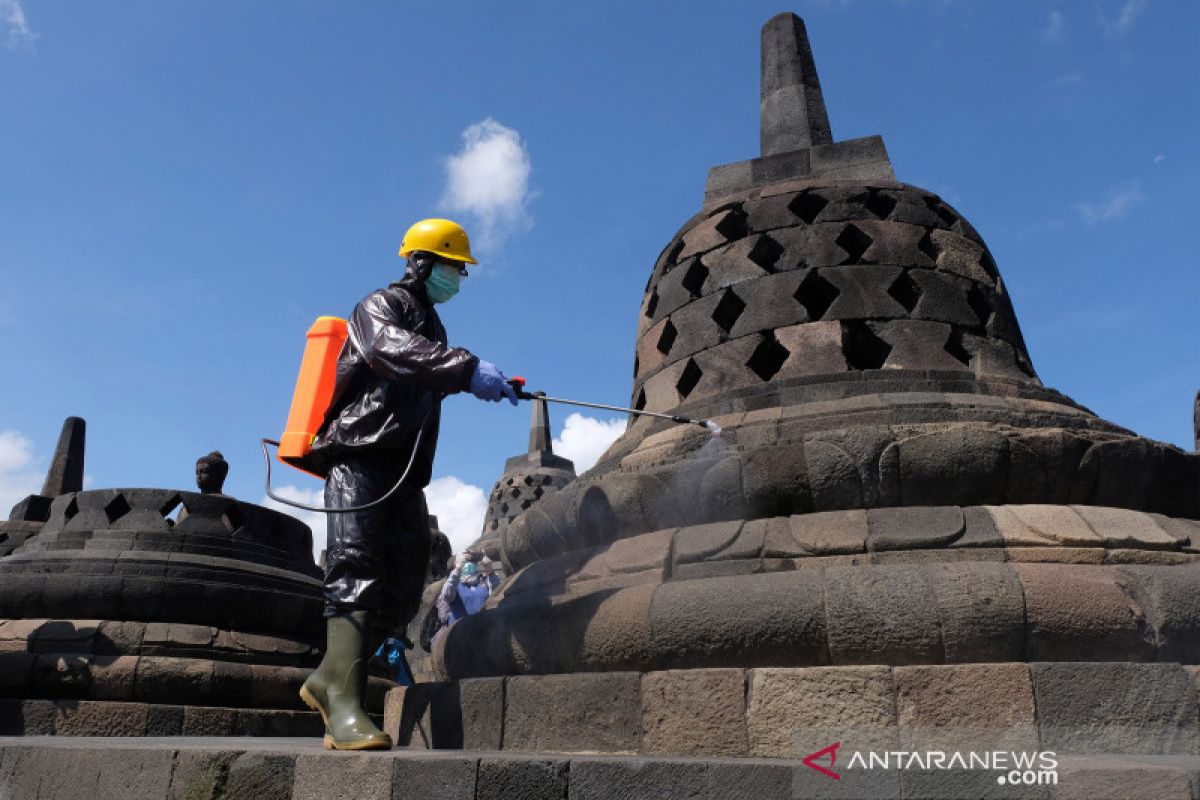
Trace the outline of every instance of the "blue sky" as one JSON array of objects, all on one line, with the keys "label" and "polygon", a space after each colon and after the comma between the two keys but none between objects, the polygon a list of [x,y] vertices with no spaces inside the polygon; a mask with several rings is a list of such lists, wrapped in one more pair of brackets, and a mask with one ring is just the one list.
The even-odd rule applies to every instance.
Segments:
[{"label": "blue sky", "polygon": [[[88,419],[88,486],[191,486],[194,458],[219,448],[233,464],[226,491],[251,501],[262,499],[259,439],[282,430],[307,327],[318,314],[346,315],[358,299],[399,275],[398,242],[408,224],[425,216],[456,215],[481,239],[483,264],[442,313],[452,340],[553,394],[619,404],[629,402],[636,317],[650,266],[681,223],[698,210],[708,167],[758,155],[758,28],[784,5],[758,2],[320,2],[88,3],[0,0],[0,370],[0,513],[39,484],[65,415]],[[936,191],[973,221],[997,257],[1041,380],[1121,425],[1191,450],[1191,403],[1200,381],[1200,284],[1194,240],[1200,132],[1200,4],[1157,0],[1001,3],[848,1],[792,4],[807,22],[836,140],[882,133],[899,179]],[[458,396],[447,401],[436,472],[441,510],[466,541],[505,459],[525,448],[529,412]],[[584,461],[615,428],[576,419],[567,449]],[[278,480],[309,492],[319,484],[285,470]],[[552,409],[558,435],[567,413]]]}]

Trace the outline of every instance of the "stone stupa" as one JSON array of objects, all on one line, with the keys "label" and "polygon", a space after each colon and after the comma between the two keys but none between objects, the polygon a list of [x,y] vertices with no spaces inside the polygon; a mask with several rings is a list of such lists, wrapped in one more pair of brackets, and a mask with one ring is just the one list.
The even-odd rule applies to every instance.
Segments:
[{"label": "stone stupa", "polygon": [[881,137],[834,141],[803,22],[783,13],[762,29],[761,157],[711,169],[702,209],[674,235],[653,267],[639,314],[632,401],[636,407],[714,420],[724,431],[717,439],[694,427],[639,417],[591,470],[510,523],[500,542],[509,581],[481,612],[455,625],[435,659],[460,686],[466,746],[512,749],[771,756],[801,756],[843,731],[846,741],[899,741],[914,731],[972,727],[1011,743],[1066,752],[1195,753],[1200,742],[1193,666],[1200,661],[1200,456],[1138,436],[1041,383],[1031,363],[1004,281],[977,229],[936,194],[896,180]]}]

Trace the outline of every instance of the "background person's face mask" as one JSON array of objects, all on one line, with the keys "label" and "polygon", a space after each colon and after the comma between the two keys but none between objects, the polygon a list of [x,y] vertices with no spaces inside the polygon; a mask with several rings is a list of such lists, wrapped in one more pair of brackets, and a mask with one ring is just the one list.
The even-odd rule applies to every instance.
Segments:
[{"label": "background person's face mask", "polygon": [[427,294],[431,302],[436,304],[446,302],[458,293],[462,277],[461,271],[455,268],[438,262],[433,268],[425,283]]}]

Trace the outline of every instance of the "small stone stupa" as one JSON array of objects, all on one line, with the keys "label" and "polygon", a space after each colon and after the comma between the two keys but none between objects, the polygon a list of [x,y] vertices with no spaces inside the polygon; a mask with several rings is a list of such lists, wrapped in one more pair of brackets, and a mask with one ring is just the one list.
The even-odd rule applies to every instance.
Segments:
[{"label": "small stone stupa", "polygon": [[1200,457],[1122,429],[1041,382],[1031,363],[1004,281],[981,236],[963,216],[932,192],[896,180],[881,137],[834,141],[804,25],[794,14],[769,20],[762,32],[761,157],[711,169],[702,209],[674,235],[653,267],[640,311],[631,401],[636,407],[714,420],[724,431],[716,439],[693,427],[639,417],[592,470],[509,523],[500,544],[509,580],[482,612],[456,624],[435,656],[451,678],[495,677],[463,683],[464,721],[502,717],[504,724],[463,733],[485,747],[768,756],[801,756],[838,740],[895,744],[933,727],[984,730],[986,739],[1067,752],[1195,752],[1200,743],[1192,665],[1200,663]]},{"label": "small stone stupa", "polygon": [[532,413],[528,452],[507,459],[504,472],[494,486],[490,495],[481,536],[469,549],[483,551],[489,558],[498,561],[500,557],[500,543],[514,519],[568,484],[577,477],[573,461],[554,454],[547,404],[544,400],[531,401]]},{"label": "small stone stupa", "polygon": [[[220,493],[228,466],[215,451],[200,459],[195,470],[199,492],[159,488],[83,489],[85,421],[75,417],[67,419],[41,493],[22,500],[0,526],[0,734],[153,735],[321,735],[322,721],[299,702],[297,689],[318,661],[323,644],[322,583],[312,556],[312,534],[303,521]],[[380,709],[388,683],[371,681],[371,707]]]}]

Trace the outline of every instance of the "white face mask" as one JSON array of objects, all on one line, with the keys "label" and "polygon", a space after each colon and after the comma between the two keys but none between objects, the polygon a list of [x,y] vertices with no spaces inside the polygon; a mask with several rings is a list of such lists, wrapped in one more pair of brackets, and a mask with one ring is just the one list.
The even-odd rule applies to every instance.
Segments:
[{"label": "white face mask", "polygon": [[462,278],[462,274],[460,270],[442,263],[436,263],[425,283],[427,294],[432,303],[444,303],[453,297],[459,291]]}]

